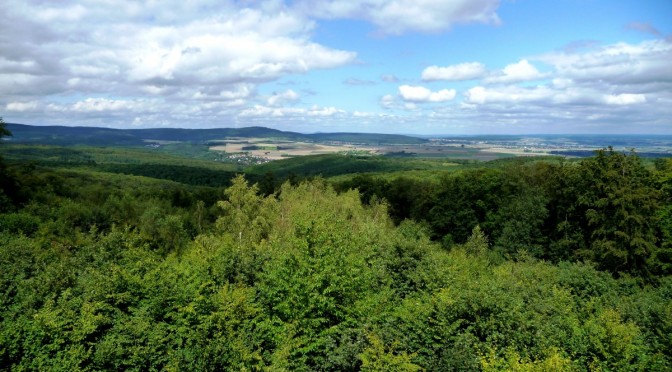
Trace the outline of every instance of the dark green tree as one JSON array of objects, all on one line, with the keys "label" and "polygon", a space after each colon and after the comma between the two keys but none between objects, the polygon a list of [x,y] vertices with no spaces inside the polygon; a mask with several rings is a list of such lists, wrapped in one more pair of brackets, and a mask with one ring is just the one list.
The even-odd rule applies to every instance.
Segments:
[{"label": "dark green tree", "polygon": [[660,199],[661,205],[657,213],[657,217],[659,244],[659,249],[653,261],[655,266],[654,270],[659,274],[667,274],[672,273],[672,158],[657,159],[655,177],[656,188],[660,193]]},{"label": "dark green tree", "polygon": [[478,170],[446,175],[442,180],[431,207],[425,215],[432,230],[432,237],[436,239],[442,239],[444,246],[449,247],[453,244],[462,244],[471,236],[472,230],[477,224],[481,224],[484,231],[489,234],[490,226],[483,224],[489,215],[496,211],[503,197],[502,188],[504,173],[498,170],[488,169],[478,169]]},{"label": "dark green tree", "polygon": [[0,139],[1,139],[6,136],[12,136],[12,133],[7,129],[6,124],[4,121],[2,117],[0,117]]},{"label": "dark green tree", "polygon": [[[17,188],[15,179],[7,168],[1,155],[0,156],[0,212],[9,209],[12,203],[12,194],[14,194]],[[2,117],[0,117],[0,144],[2,141],[3,137],[12,136],[12,134],[6,127],[6,125]]]},{"label": "dark green tree", "polygon": [[589,245],[585,249],[579,252],[579,256],[596,262],[600,268],[616,273],[623,272],[639,275],[649,276],[650,259],[655,256],[656,247],[655,224],[655,216],[658,205],[658,192],[653,187],[650,173],[641,163],[639,158],[633,151],[628,155],[615,151],[611,147],[606,150],[597,150],[595,157],[583,161],[579,167],[579,181],[581,185],[577,201],[584,212],[588,228]]},{"label": "dark green tree", "polygon": [[546,201],[541,190],[530,188],[522,191],[517,195],[513,195],[505,199],[503,204],[496,213],[495,219],[500,230],[494,244],[496,248],[509,257],[515,257],[518,253],[526,252],[536,257],[543,257],[544,239],[541,228],[548,215],[545,205]]}]

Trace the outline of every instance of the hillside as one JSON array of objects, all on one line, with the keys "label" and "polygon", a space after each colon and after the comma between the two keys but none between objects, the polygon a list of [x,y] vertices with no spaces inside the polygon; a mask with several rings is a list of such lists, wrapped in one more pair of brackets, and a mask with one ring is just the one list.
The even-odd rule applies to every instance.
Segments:
[{"label": "hillside", "polygon": [[198,129],[164,128],[142,129],[120,129],[89,127],[48,126],[38,126],[19,124],[7,124],[7,128],[13,133],[12,142],[21,143],[63,145],[127,146],[138,146],[146,144],[147,140],[159,141],[204,142],[228,138],[265,138],[283,140],[318,142],[341,142],[387,144],[414,144],[427,142],[426,140],[409,136],[385,134],[355,133],[329,133],[307,134],[283,131],[262,127]]}]

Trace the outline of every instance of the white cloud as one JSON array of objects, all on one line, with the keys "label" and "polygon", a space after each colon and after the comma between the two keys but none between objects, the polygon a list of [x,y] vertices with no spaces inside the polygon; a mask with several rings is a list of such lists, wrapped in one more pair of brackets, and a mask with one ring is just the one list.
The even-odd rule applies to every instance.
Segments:
[{"label": "white cloud", "polygon": [[546,54],[535,58],[554,67],[557,76],[570,79],[580,83],[601,83],[621,85],[626,84],[646,84],[660,82],[672,83],[672,75],[670,71],[670,62],[672,58],[672,43],[661,40],[650,40],[637,44],[619,43],[605,46],[583,53],[558,52]]},{"label": "white cloud", "polygon": [[239,117],[248,117],[273,116],[282,116],[282,110],[265,106],[260,105],[256,105],[252,107],[245,109],[239,113]]},{"label": "white cloud", "polygon": [[32,111],[37,109],[39,105],[40,104],[36,101],[31,101],[27,102],[11,102],[7,104],[6,105],[6,110],[9,111],[21,112],[26,111]]},{"label": "white cloud", "polygon": [[502,70],[485,79],[485,83],[511,83],[535,80],[543,79],[545,75],[539,72],[536,67],[531,64],[525,59],[523,59],[516,63],[508,65]]},{"label": "white cloud", "polygon": [[378,116],[377,114],[369,112],[355,111],[352,114],[353,117],[358,118],[369,118]]},{"label": "white cloud", "polygon": [[255,105],[254,107],[243,110],[238,116],[243,118],[248,117],[299,117],[303,116],[318,117],[328,117],[345,114],[345,111],[334,107],[322,107],[315,105],[309,108],[281,107],[271,107],[259,105]]},{"label": "white cloud", "polygon": [[[444,31],[460,23],[497,23],[498,0],[354,0],[350,1],[214,0],[143,2],[131,0],[107,1],[93,0],[33,1],[6,0],[0,13],[0,107],[13,122],[115,126],[175,126],[266,125],[274,127],[313,130],[312,123],[323,123],[321,130],[328,131],[327,123],[349,126],[366,121],[381,124],[378,128],[411,132],[418,126],[460,122],[464,125],[536,125],[596,122],[633,127],[642,122],[669,133],[672,102],[672,76],[668,62],[672,59],[672,44],[665,40],[600,45],[593,42],[521,60],[489,74],[484,65],[475,61],[443,67],[439,60],[422,71],[423,81],[462,81],[465,92],[460,98],[452,88],[433,91],[416,83],[405,83],[407,76],[401,76],[409,59],[375,65],[375,61],[358,61],[356,53],[317,43],[313,37],[318,27],[314,19],[357,19],[372,23],[380,34]],[[353,85],[378,84],[376,88],[391,88],[379,81],[401,85],[397,91],[379,98],[379,105],[387,115],[365,115],[372,89],[362,89],[350,98],[342,82]],[[308,84],[335,82],[329,89],[332,99],[347,101],[360,110],[349,114],[335,102],[324,103],[318,87]],[[336,68],[356,63],[360,69],[332,75],[335,79],[320,80],[315,70]],[[259,86],[274,81],[276,87],[291,83],[293,89],[263,95]],[[626,27],[657,35],[661,32],[647,24],[631,24]],[[346,77],[379,75],[375,82]],[[423,104],[458,100],[455,104]],[[320,106],[311,106],[311,99],[322,102]],[[476,84],[468,80],[483,79]]]},{"label": "white cloud", "polygon": [[527,88],[512,86],[500,88],[486,88],[481,86],[477,86],[468,90],[465,94],[467,103],[477,104],[506,103],[522,103],[537,102],[550,99],[555,93],[551,90],[543,87]]},{"label": "white cloud", "polygon": [[[254,84],[244,83],[208,88],[195,86],[194,88],[188,87],[182,87],[176,95],[181,98],[199,100],[208,100],[231,101],[235,100],[246,99],[254,94],[255,87]],[[154,86],[148,86],[147,89],[149,93],[158,94],[163,94],[164,89]],[[156,92],[153,90],[155,89],[159,90]]]},{"label": "white cloud", "polygon": [[[277,17],[262,15],[258,11],[244,10],[224,22],[220,19],[199,20],[180,28],[154,28],[142,33],[124,55],[124,60],[135,62],[124,67],[128,68],[131,80],[140,83],[156,81],[165,84],[207,84],[211,82],[225,83],[238,80],[255,81],[273,80],[287,74],[304,73],[314,69],[331,68],[354,62],[355,54],[351,52],[330,49],[318,44],[309,42],[302,38],[289,37],[288,32],[284,30],[275,35],[269,35],[265,28],[278,29],[290,21],[282,14]],[[289,25],[290,30],[299,26]]]},{"label": "white cloud", "polygon": [[286,91],[281,93],[276,93],[271,96],[267,99],[267,104],[270,106],[276,106],[284,104],[290,102],[294,102],[300,99],[299,94],[294,91],[290,89]]},{"label": "white cloud", "polygon": [[81,20],[86,15],[87,11],[81,4],[75,4],[77,5],[68,6],[63,8],[53,7],[44,7],[38,8],[34,15],[36,19],[47,22],[62,21],[75,22]]},{"label": "white cloud", "polygon": [[419,103],[422,102],[442,102],[449,101],[455,98],[456,92],[454,89],[445,89],[434,92],[422,86],[415,86],[403,85],[398,88],[400,96],[406,101]]},{"label": "white cloud", "polygon": [[338,109],[334,107],[322,107],[314,106],[310,108],[312,109],[307,110],[307,114],[310,116],[332,116],[340,114],[345,114],[345,111],[343,110]]},{"label": "white cloud", "polygon": [[300,0],[295,3],[295,7],[308,15],[323,18],[339,18],[362,19],[375,24],[383,34],[400,34],[411,31],[430,32],[438,32],[448,30],[455,24],[474,23],[499,24],[500,20],[496,12],[499,5],[500,0],[421,0],[353,0],[349,1],[329,0],[320,1],[306,0]]},{"label": "white cloud", "polygon": [[[298,13],[285,11],[281,4],[259,4],[257,8],[239,8],[234,3],[202,0],[186,5],[182,2],[137,2],[133,1],[103,2],[91,0],[54,2],[42,4],[9,0],[3,9],[3,34],[0,38],[0,96],[10,101],[21,101],[28,97],[43,97],[54,94],[99,95],[130,96],[147,93],[158,96],[200,99],[237,100],[249,96],[257,84],[292,74],[302,74],[313,70],[339,67],[356,61],[356,53],[327,47],[309,40],[314,23]],[[244,85],[247,94],[239,89]]]},{"label": "white cloud", "polygon": [[383,108],[388,109],[390,109],[394,107],[396,103],[395,97],[393,95],[387,94],[389,95],[384,95],[380,100],[380,104]]},{"label": "white cloud", "polygon": [[646,102],[646,96],[643,94],[630,94],[622,93],[624,94],[613,95],[609,95],[605,97],[605,103],[613,105],[626,105],[637,104]]},{"label": "white cloud", "polygon": [[71,107],[72,111],[85,112],[91,112],[114,111],[127,110],[132,111],[134,108],[134,103],[130,101],[122,100],[116,100],[101,98],[88,98],[84,100],[74,103]]},{"label": "white cloud", "polygon": [[487,71],[484,64],[477,62],[469,62],[445,67],[431,66],[424,69],[422,73],[422,80],[427,81],[436,81],[441,80],[452,81],[471,80],[483,77]]},{"label": "white cloud", "polygon": [[516,106],[525,105],[525,109],[531,111],[536,110],[535,106],[542,107],[546,110],[553,107],[565,109],[569,106],[575,105],[590,106],[599,106],[606,103],[623,105],[646,102],[645,96],[641,94],[629,94],[605,95],[599,90],[590,87],[543,85],[528,87],[522,87],[514,85],[489,87],[477,86],[465,91],[465,102],[469,104],[484,105],[502,105]]}]

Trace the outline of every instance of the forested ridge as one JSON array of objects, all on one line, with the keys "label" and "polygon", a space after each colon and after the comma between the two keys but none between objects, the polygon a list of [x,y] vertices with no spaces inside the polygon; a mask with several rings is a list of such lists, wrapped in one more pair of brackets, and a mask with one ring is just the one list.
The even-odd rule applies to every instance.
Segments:
[{"label": "forested ridge", "polygon": [[183,141],[204,143],[229,137],[283,139],[288,140],[321,142],[327,141],[386,144],[415,144],[428,142],[424,139],[410,136],[390,134],[344,133],[324,133],[306,134],[283,131],[262,127],[196,129],[166,128],[142,129],[120,129],[89,127],[55,126],[38,126],[19,124],[8,124],[7,126],[15,136],[14,141],[21,143],[71,145],[80,144],[106,146],[120,145],[127,146],[146,145],[146,140],[163,141]]},{"label": "forested ridge", "polygon": [[[64,161],[0,160],[0,368],[8,370],[354,370],[384,371],[455,370],[569,370],[668,370],[672,369],[672,159],[659,159],[647,166],[635,155],[605,149],[582,161],[505,161],[442,171],[355,174],[334,179],[275,176],[271,173],[233,176],[216,181],[180,182],[130,174],[91,162],[85,153],[77,153],[74,167]],[[180,174],[199,169],[176,163]]]}]

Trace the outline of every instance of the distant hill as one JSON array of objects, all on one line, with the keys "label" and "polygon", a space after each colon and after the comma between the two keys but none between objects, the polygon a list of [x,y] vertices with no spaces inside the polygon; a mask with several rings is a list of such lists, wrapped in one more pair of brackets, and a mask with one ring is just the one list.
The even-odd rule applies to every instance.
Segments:
[{"label": "distant hill", "polygon": [[307,134],[283,131],[262,127],[197,129],[164,128],[146,129],[120,129],[89,127],[48,126],[37,126],[8,123],[7,128],[14,134],[10,141],[24,143],[62,145],[127,146],[139,146],[145,144],[145,140],[194,142],[201,143],[209,141],[233,137],[254,138],[265,138],[317,142],[340,142],[378,144],[414,144],[426,142],[425,139],[402,135],[359,133],[329,133]]}]

